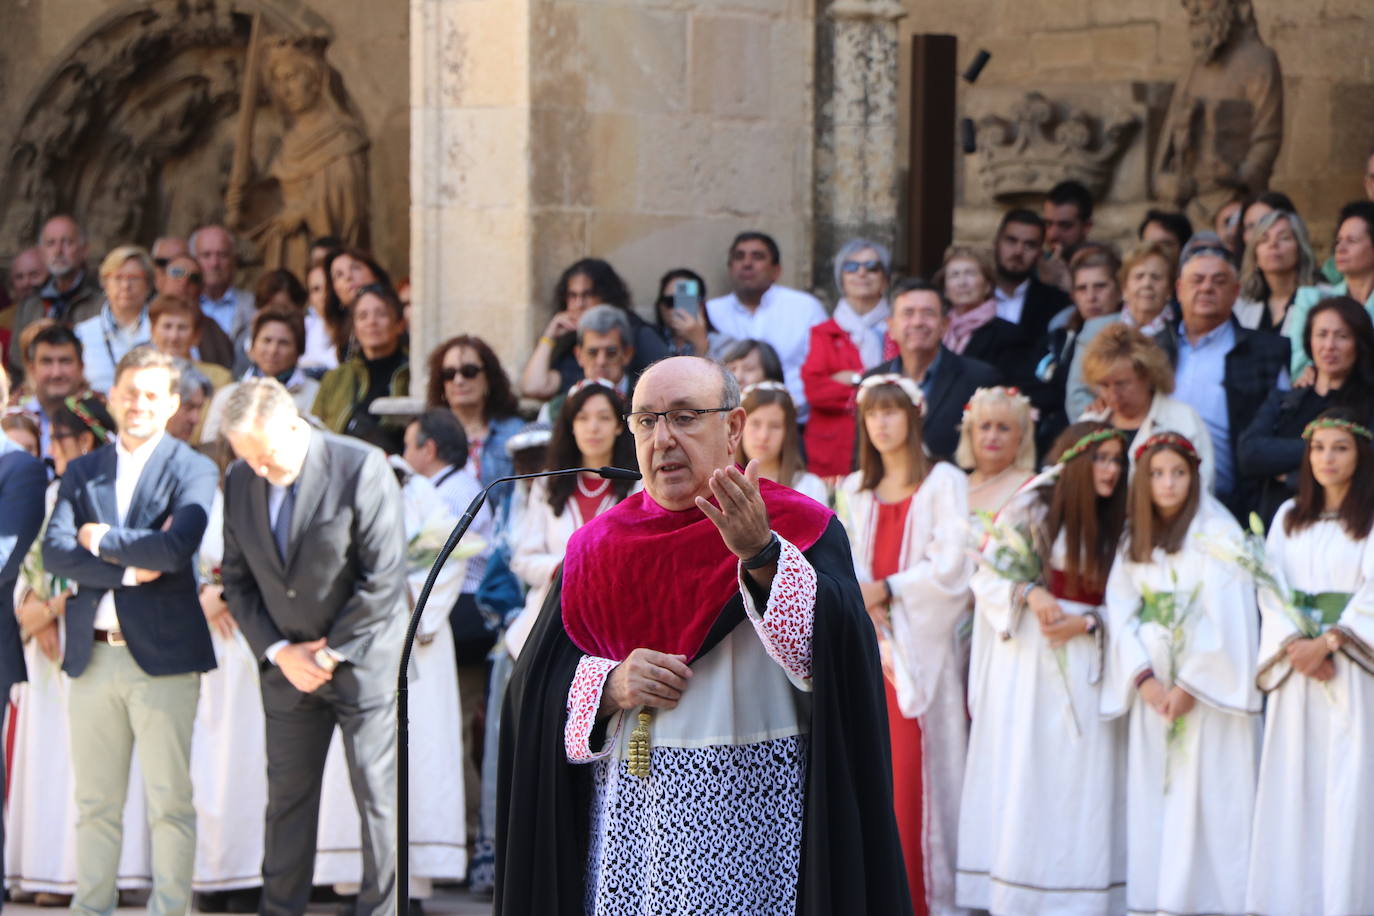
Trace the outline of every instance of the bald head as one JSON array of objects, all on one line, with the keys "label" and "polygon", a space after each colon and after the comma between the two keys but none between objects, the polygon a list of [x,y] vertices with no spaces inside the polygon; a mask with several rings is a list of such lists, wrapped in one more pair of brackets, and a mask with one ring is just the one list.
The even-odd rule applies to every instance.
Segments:
[{"label": "bald head", "polygon": [[[737,383],[725,368],[712,361],[698,357],[673,357],[654,364],[642,375],[635,389],[632,410],[640,414],[631,421],[639,464],[647,494],[661,506],[674,512],[693,508],[697,495],[710,499],[709,480],[713,470],[732,466],[743,428],[744,417]],[[647,412],[671,412],[668,416],[650,417]],[[712,411],[696,415],[693,410]]]},{"label": "bald head", "polygon": [[48,273],[41,249],[36,246],[24,250],[15,256],[11,262],[9,274],[14,301],[21,302],[27,297],[40,290],[48,277]]}]

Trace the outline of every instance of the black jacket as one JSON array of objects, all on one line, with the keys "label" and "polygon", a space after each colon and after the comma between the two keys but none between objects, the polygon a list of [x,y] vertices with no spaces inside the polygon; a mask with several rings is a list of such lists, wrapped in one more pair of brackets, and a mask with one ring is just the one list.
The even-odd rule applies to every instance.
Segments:
[{"label": "black jacket", "polygon": [[[1254,479],[1243,476],[1239,459],[1239,444],[1242,436],[1251,425],[1260,409],[1277,385],[1281,373],[1287,369],[1292,351],[1287,339],[1270,334],[1246,329],[1232,318],[1236,344],[1225,358],[1225,374],[1223,384],[1226,394],[1230,443],[1214,442],[1214,448],[1230,448],[1236,477],[1233,492],[1226,500],[1233,513],[1242,519],[1258,506],[1258,488]],[[1153,338],[1164,348],[1173,366],[1178,367],[1178,339],[1181,323],[1171,323]]]},{"label": "black jacket", "polygon": [[[96,609],[105,592],[113,590],[121,631],[136,662],[145,673],[155,676],[207,671],[216,668],[216,657],[204,614],[200,611],[198,578],[192,563],[206,528],[218,476],[214,462],[165,433],[144,467],[122,525],[118,516],[115,490],[117,453],[113,443],[70,462],[60,483],[57,498],[44,538],[42,553],[47,571],[73,580],[80,587],[66,603],[66,641],[63,670],[79,678],[91,658]],[[78,530],[87,522],[109,524],[96,557],[78,543]],[[161,572],[159,579],[125,588],[122,578],[129,567]]]},{"label": "black jacket", "polygon": [[1058,287],[1041,282],[1033,271],[1023,302],[1023,306],[1018,324],[1026,341],[1031,344],[1040,341],[1046,335],[1050,322],[1057,314],[1071,303],[1071,298],[1068,293]]},{"label": "black jacket", "polygon": [[[950,459],[957,448],[964,406],[978,388],[995,386],[1002,383],[1002,375],[991,366],[978,360],[956,354],[941,345],[939,363],[928,394],[924,420],[924,442],[934,457]],[[886,373],[902,374],[903,370],[901,356],[872,368],[865,376]]]}]

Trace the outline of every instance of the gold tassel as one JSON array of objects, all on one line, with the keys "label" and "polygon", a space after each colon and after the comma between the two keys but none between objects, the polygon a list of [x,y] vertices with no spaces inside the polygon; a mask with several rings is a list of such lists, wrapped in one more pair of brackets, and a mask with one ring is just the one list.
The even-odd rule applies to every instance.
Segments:
[{"label": "gold tassel", "polygon": [[638,723],[633,729],[629,738],[627,766],[630,774],[640,778],[647,778],[650,773],[650,737],[649,726],[652,720],[652,713],[647,709],[641,709],[637,717]]}]

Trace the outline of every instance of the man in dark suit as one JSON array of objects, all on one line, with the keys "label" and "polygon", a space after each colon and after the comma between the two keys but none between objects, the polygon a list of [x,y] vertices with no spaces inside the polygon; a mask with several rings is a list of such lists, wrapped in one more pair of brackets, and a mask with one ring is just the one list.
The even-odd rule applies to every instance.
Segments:
[{"label": "man in dark suit", "polygon": [[1190,404],[1204,421],[1211,436],[1216,463],[1215,494],[1242,522],[1259,504],[1258,482],[1239,475],[1236,446],[1270,393],[1278,384],[1286,382],[1291,349],[1287,338],[1245,329],[1231,314],[1239,291],[1238,273],[1227,250],[1202,244],[1185,249],[1176,288],[1183,319],[1167,326],[1154,337],[1168,354],[1176,372],[1174,398]]},{"label": "man in dark suit", "polygon": [[[19,631],[14,612],[13,595],[23,561],[42,524],[44,513],[44,492],[48,481],[43,464],[6,437],[0,437],[0,529],[0,721],[3,720],[11,685],[26,680],[27,674]],[[9,381],[4,369],[0,367],[0,404],[8,403]],[[0,753],[0,799],[5,795],[5,757]],[[0,865],[3,865],[4,833],[0,821]]]},{"label": "man in dark suit", "polygon": [[78,878],[73,913],[110,913],[117,903],[116,878],[131,754],[136,743],[143,775],[152,843],[153,891],[147,907],[151,914],[181,914],[189,908],[195,853],[195,818],[189,760],[201,673],[216,667],[215,652],[198,597],[197,577],[192,562],[206,527],[217,476],[214,463],[164,432],[178,405],[178,373],[172,359],[147,346],[127,353],[117,364],[108,406],[119,428],[118,440],[68,464],[43,542],[46,570],[76,582],[78,591],[66,601],[66,641],[63,668],[72,679],[69,703],[72,761],[79,818],[76,837]]},{"label": "man in dark suit", "polygon": [[950,458],[956,450],[964,406],[977,388],[997,385],[1001,381],[999,373],[989,365],[954,353],[941,343],[949,321],[950,303],[942,293],[924,280],[913,278],[897,283],[889,293],[892,315],[889,324],[890,334],[899,346],[899,356],[870,370],[865,376],[887,373],[905,374],[919,384],[926,399],[923,425],[925,445],[935,457]]},{"label": "man in dark suit", "polygon": [[335,725],[340,727],[362,825],[363,874],[357,913],[394,914],[396,813],[393,693],[406,621],[402,496],[383,452],[360,441],[319,431],[300,417],[289,392],[272,377],[243,381],[226,402],[221,427],[239,458],[225,477],[224,597],[255,654],[265,662],[261,678],[267,733],[268,800],[261,913],[297,915],[306,909],[313,875],[322,772]]},{"label": "man in dark suit", "polygon": [[995,237],[994,250],[997,284],[994,290],[998,316],[1020,327],[1027,345],[1037,344],[1047,332],[1050,320],[1072,302],[1066,290],[1040,281],[1039,270],[1045,242],[1046,227],[1043,219],[1033,211],[1025,209],[1013,209],[1004,214]]}]

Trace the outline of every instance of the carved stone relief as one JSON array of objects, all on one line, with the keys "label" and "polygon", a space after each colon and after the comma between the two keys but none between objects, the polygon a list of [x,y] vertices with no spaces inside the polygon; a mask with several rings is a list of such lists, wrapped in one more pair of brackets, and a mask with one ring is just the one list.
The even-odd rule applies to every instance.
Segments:
[{"label": "carved stone relief", "polygon": [[[226,186],[233,161],[237,122],[252,14],[260,11],[267,34],[287,38],[312,34],[321,50],[329,32],[325,21],[291,3],[288,13],[252,0],[153,0],[110,12],[92,25],[49,70],[30,100],[3,163],[4,177],[0,189],[0,249],[14,251],[31,244],[45,217],[66,210],[84,221],[94,254],[126,241],[148,244],[159,234],[183,235],[201,223],[224,220]],[[254,174],[266,175],[290,129],[265,93],[257,98],[250,160]],[[367,143],[334,74],[320,58],[322,70],[338,99],[330,102],[356,130],[362,156]],[[262,259],[252,245],[240,253],[250,262]]]}]

